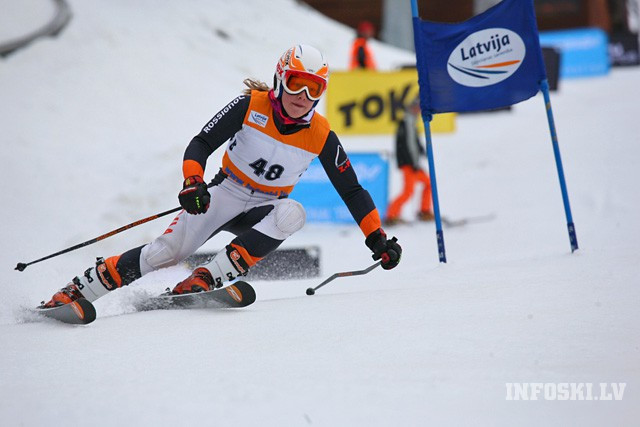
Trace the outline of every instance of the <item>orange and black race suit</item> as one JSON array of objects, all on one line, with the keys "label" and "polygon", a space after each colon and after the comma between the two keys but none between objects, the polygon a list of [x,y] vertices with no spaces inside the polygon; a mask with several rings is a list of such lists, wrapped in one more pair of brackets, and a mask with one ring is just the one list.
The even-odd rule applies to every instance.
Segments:
[{"label": "orange and black race suit", "polygon": [[309,123],[284,124],[273,110],[267,92],[252,91],[250,96],[239,96],[225,107],[192,139],[185,152],[183,163],[184,176],[203,175],[208,157],[227,141],[227,145],[219,174],[225,179],[230,179],[254,191],[276,197],[287,197],[314,158],[318,157],[330,181],[346,205],[365,236],[377,230],[381,225],[379,214],[369,194],[359,183],[348,157],[337,136],[330,128],[327,119],[315,112]]},{"label": "orange and black race suit", "polygon": [[[230,244],[237,250],[249,267],[275,249],[291,234],[296,231],[297,224],[304,221],[303,214],[294,215],[299,204],[287,197],[313,159],[318,157],[331,182],[367,238],[380,228],[381,222],[378,212],[368,192],[361,187],[345,151],[324,117],[314,112],[309,122],[285,124],[274,111],[267,92],[253,91],[250,96],[239,96],[217,113],[189,143],[183,158],[183,173],[185,177],[196,175],[203,177],[207,160],[212,153],[227,142],[221,168],[214,179],[218,184],[210,188],[214,206],[202,215],[189,215],[181,211],[163,234],[147,244],[106,260],[104,264],[118,287],[126,285],[155,269],[174,265],[193,253],[210,238],[223,229],[237,235]],[[294,223],[277,223],[276,213],[280,206],[285,210],[285,221],[291,215]],[[109,290],[100,285],[98,294],[104,294]]]}]

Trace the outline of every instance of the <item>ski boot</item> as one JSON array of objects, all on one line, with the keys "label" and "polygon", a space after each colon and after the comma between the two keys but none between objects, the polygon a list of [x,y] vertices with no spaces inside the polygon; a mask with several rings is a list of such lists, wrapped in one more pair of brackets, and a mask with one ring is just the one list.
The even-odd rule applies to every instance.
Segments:
[{"label": "ski boot", "polygon": [[430,211],[422,211],[418,213],[417,218],[420,221],[426,222],[433,221],[435,218],[434,214]]},{"label": "ski boot", "polygon": [[399,217],[394,217],[396,218],[388,218],[384,219],[383,224],[384,225],[388,227],[391,227],[406,224],[406,221]]},{"label": "ski boot", "polygon": [[173,294],[183,294],[208,291],[215,289],[213,278],[210,272],[206,268],[200,267],[194,270],[191,275],[181,282],[177,284],[171,292]]},{"label": "ski boot", "polygon": [[216,254],[207,262],[194,270],[190,276],[181,282],[177,284],[171,292],[173,294],[180,294],[207,291],[222,287],[224,281],[230,281],[235,279],[239,276],[244,276],[248,273],[249,265],[242,256],[239,250],[234,245],[227,245],[227,247]]},{"label": "ski boot", "polygon": [[40,304],[42,308],[49,308],[67,304],[80,298],[84,298],[91,302],[96,300],[110,291],[118,288],[122,286],[123,282],[115,267],[119,257],[112,257],[105,259],[97,257],[96,266],[86,270],[82,276],[76,276],[69,284],[54,295],[49,302]]},{"label": "ski boot", "polygon": [[40,308],[51,308],[59,306],[70,303],[80,298],[84,297],[79,288],[81,285],[79,278],[75,277],[68,285],[53,295],[50,301],[46,303],[42,300]]}]

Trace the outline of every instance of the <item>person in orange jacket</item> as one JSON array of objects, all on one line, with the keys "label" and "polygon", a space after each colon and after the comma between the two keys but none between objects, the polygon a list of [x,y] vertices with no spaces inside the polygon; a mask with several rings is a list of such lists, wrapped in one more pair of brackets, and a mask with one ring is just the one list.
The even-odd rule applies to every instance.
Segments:
[{"label": "person in orange jacket", "polygon": [[419,99],[417,98],[405,107],[405,113],[397,128],[396,137],[396,155],[397,165],[403,175],[403,190],[391,203],[388,208],[385,220],[385,225],[394,225],[402,222],[401,215],[404,204],[412,198],[416,184],[422,184],[423,188],[418,219],[422,221],[430,221],[434,219],[431,203],[431,189],[429,176],[420,165],[420,157],[425,154],[425,150],[420,141],[417,128],[417,121],[420,111]]},{"label": "person in orange jacket", "polygon": [[363,21],[358,25],[357,32],[357,38],[354,40],[351,51],[350,70],[363,69],[375,70],[377,67],[370,48],[368,44],[368,40],[373,37],[375,32],[373,24],[368,21]]}]

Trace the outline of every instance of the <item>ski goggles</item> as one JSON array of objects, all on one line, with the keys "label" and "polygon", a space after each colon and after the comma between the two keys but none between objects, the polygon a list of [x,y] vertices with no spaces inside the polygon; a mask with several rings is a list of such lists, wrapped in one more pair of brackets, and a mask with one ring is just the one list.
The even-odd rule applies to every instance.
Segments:
[{"label": "ski goggles", "polygon": [[286,92],[292,95],[298,94],[305,90],[307,97],[311,100],[316,101],[320,99],[326,88],[327,82],[322,78],[313,74],[291,70],[288,70],[283,81],[283,85]]}]

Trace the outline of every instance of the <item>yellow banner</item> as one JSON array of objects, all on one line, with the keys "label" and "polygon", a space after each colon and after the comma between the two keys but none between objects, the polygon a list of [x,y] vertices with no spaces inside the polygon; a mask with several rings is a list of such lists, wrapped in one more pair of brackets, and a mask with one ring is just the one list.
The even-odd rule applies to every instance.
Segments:
[{"label": "yellow banner", "polygon": [[[391,134],[395,133],[398,121],[403,117],[403,106],[412,101],[419,94],[417,71],[413,69],[404,70],[388,72],[381,72],[362,70],[343,72],[332,72],[330,76],[330,82],[327,93],[327,117],[333,130],[339,135],[376,134]],[[455,132],[455,113],[435,114],[430,126],[433,133]],[[423,133],[422,121],[419,121]]]}]

